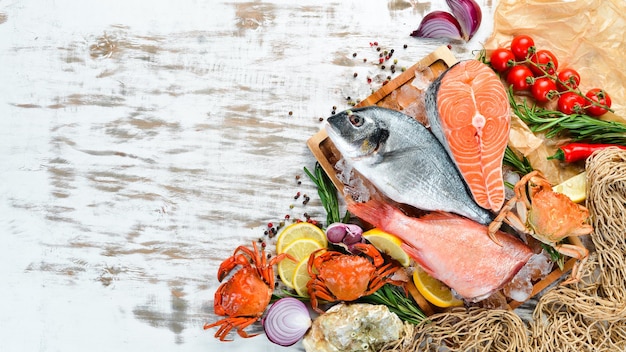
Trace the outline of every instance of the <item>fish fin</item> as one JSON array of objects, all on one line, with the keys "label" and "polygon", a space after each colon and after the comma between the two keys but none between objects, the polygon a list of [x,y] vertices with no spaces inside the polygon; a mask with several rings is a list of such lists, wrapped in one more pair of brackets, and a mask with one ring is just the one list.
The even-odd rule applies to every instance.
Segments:
[{"label": "fish fin", "polygon": [[418,146],[411,146],[413,147],[402,148],[384,152],[379,154],[381,160],[385,160],[386,162],[401,161],[408,158],[412,161],[415,161],[415,157],[416,153],[424,153],[426,152],[425,148]]},{"label": "fish fin", "polygon": [[420,219],[427,220],[435,220],[448,219],[457,218],[460,216],[451,213],[440,211],[432,211],[420,217]]},{"label": "fish fin", "polygon": [[347,207],[349,212],[364,221],[376,227],[382,227],[393,214],[394,208],[388,204],[376,199],[372,199],[366,202],[358,202],[351,200],[347,200]]},{"label": "fish fin", "polygon": [[414,261],[420,265],[420,267],[430,275],[433,276],[434,272],[422,259],[422,257],[419,253],[419,251],[406,242],[401,243],[401,247]]}]

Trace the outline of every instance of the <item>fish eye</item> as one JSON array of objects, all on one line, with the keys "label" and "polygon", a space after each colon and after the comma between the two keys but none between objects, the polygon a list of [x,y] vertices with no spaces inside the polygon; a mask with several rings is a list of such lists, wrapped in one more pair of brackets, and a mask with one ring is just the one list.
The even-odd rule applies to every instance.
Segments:
[{"label": "fish eye", "polygon": [[357,114],[353,114],[355,113],[349,115],[349,120],[352,125],[356,127],[360,127],[363,124],[364,120],[364,119]]}]

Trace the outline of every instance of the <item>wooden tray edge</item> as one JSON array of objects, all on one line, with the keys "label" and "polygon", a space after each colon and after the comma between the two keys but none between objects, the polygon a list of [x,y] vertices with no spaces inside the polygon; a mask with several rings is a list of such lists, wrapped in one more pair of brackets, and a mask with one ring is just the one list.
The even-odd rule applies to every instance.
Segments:
[{"label": "wooden tray edge", "polygon": [[406,83],[411,79],[415,77],[416,70],[420,71],[436,62],[436,61],[441,60],[449,67],[450,67],[459,61],[457,60],[447,46],[441,46],[428,55],[383,86],[364,100],[357,104],[357,107],[369,106],[375,104],[398,88]]}]

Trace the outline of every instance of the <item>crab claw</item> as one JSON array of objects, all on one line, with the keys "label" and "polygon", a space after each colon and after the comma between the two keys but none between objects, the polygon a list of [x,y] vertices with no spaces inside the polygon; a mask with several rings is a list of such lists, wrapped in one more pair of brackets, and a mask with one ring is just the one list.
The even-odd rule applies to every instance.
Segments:
[{"label": "crab claw", "polygon": [[239,254],[230,257],[223,261],[219,267],[217,276],[220,283],[237,265],[242,265],[244,266],[250,263],[246,256],[242,255],[243,254]]}]

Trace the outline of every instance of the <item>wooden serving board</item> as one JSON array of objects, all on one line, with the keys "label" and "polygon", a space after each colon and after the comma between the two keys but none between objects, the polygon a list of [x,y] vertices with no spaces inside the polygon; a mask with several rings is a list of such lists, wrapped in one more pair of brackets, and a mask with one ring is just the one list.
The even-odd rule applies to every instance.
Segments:
[{"label": "wooden serving board", "polygon": [[[406,113],[412,117],[411,113],[402,110],[402,105],[394,103],[394,93],[406,85],[413,87],[413,81],[417,79],[423,80],[422,72],[428,68],[433,80],[458,61],[446,46],[442,46],[412,66],[355,106],[362,107],[374,105],[392,108]],[[323,128],[317,133],[308,139],[307,144],[312,153],[338,190],[343,195],[344,185],[337,177],[334,165],[341,159],[341,155],[332,142]],[[557,268],[553,272],[534,284],[531,297],[533,297],[559,279],[572,268],[577,259],[570,259],[565,263],[563,271]],[[409,291],[425,314],[430,315],[442,311],[442,309],[431,305],[409,281]],[[514,309],[525,302],[510,300],[508,304],[510,309]],[[580,240],[576,237],[569,237],[570,243],[580,244]]]}]

